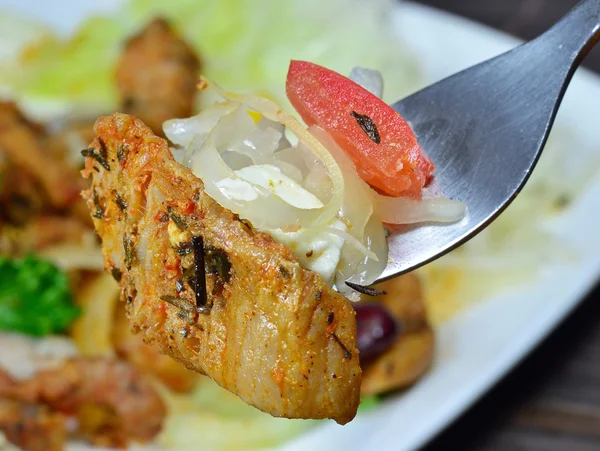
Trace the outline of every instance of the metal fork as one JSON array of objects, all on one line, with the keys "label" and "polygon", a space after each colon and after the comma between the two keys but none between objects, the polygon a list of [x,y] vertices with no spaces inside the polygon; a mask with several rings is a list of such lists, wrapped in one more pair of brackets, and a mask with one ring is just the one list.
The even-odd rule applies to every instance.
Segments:
[{"label": "metal fork", "polygon": [[469,211],[462,221],[448,225],[427,224],[396,229],[389,238],[390,262],[379,280],[388,279],[412,270],[443,255],[467,241],[487,226],[511,203],[527,181],[542,151],[568,85],[578,65],[600,38],[600,0],[583,0],[553,27],[541,36],[510,51],[453,75],[392,105],[406,120],[410,121],[420,143],[436,164],[436,177],[445,196],[465,202]]}]

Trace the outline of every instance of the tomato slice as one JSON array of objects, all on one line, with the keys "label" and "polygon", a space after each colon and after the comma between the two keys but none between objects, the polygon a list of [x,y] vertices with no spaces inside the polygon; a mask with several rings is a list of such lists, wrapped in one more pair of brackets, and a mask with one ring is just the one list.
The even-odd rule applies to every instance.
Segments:
[{"label": "tomato slice", "polygon": [[421,199],[421,189],[426,185],[434,170],[434,165],[420,147],[415,136],[407,122],[395,111],[380,99],[349,79],[331,70],[309,62],[292,60],[289,67],[286,84],[286,93],[293,106],[308,125],[316,125],[326,130],[349,156],[354,163],[361,178],[384,194]]}]

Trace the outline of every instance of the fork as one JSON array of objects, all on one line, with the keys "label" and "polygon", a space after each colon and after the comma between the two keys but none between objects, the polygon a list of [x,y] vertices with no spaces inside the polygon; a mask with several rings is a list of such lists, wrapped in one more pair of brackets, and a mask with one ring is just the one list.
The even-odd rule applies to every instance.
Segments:
[{"label": "fork", "polygon": [[463,244],[489,225],[516,197],[527,181],[542,152],[567,87],[578,65],[600,38],[600,0],[583,0],[555,25],[536,39],[498,56],[462,71],[424,89],[392,105],[410,123],[421,145],[436,164],[435,177],[445,196],[462,201],[467,205],[467,214],[460,222],[443,225],[429,224],[396,228],[389,237],[390,260],[379,281],[395,277],[424,265]]}]

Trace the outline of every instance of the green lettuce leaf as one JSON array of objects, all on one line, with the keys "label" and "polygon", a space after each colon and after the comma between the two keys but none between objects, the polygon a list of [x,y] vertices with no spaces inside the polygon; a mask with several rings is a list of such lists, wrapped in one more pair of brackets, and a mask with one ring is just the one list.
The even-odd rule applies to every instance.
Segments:
[{"label": "green lettuce leaf", "polygon": [[113,79],[114,70],[125,40],[157,15],[168,18],[201,55],[206,76],[230,90],[247,91],[270,95],[289,109],[285,94],[285,78],[290,59],[305,59],[346,74],[356,65],[381,70],[386,81],[386,100],[396,100],[415,88],[418,76],[415,60],[394,38],[384,19],[390,0],[376,0],[366,3],[359,0],[298,0],[282,2],[267,0],[177,0],[166,2],[162,0],[131,0],[115,15],[90,18],[71,39],[63,40],[49,35],[27,47],[16,64],[0,67],[0,83],[9,86],[23,96],[36,99],[66,101],[79,106],[109,109],[117,107],[117,97]]}]

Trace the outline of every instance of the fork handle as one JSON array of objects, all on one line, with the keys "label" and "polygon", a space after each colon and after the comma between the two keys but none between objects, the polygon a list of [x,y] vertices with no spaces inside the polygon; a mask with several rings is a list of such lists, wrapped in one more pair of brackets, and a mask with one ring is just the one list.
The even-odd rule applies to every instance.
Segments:
[{"label": "fork handle", "polygon": [[544,38],[555,44],[553,55],[548,55],[560,58],[574,68],[578,66],[583,59],[600,39],[600,0],[582,0],[565,16],[555,25],[539,38]]}]

